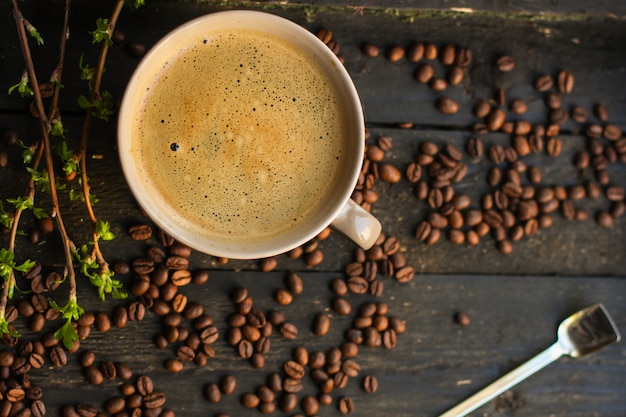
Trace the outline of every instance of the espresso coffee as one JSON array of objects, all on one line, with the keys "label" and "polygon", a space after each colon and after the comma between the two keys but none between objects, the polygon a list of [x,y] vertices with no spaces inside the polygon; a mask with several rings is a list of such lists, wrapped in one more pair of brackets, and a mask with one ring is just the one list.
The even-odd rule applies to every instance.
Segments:
[{"label": "espresso coffee", "polygon": [[287,232],[314,215],[333,192],[348,154],[345,121],[338,94],[324,70],[310,56],[276,36],[258,30],[239,29],[209,31],[168,59],[144,87],[145,93],[132,114],[131,151],[138,171],[147,189],[156,194],[174,218],[186,228],[218,241],[229,242],[260,242]]}]

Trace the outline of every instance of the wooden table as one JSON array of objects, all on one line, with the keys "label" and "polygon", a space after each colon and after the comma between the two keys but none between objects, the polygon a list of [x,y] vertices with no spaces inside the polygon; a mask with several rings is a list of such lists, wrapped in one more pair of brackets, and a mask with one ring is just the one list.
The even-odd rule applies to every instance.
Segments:
[{"label": "wooden table", "polygon": [[[610,205],[605,197],[574,202],[577,208],[589,210],[588,220],[566,220],[559,209],[553,215],[554,225],[514,243],[511,255],[499,253],[493,238],[485,235],[477,245],[454,244],[444,238],[430,246],[415,238],[416,227],[433,209],[415,197],[414,186],[405,177],[394,185],[377,180],[374,189],[380,197],[370,211],[381,220],[385,235],[398,238],[407,261],[417,273],[408,284],[378,275],[385,288],[381,296],[347,294],[354,313],[342,317],[331,309],[330,280],[345,277],[344,268],[352,261],[356,246],[335,231],[319,243],[325,259],[316,267],[281,254],[272,272],[261,272],[259,261],[220,261],[210,256],[193,252],[189,269],[209,271],[208,283],[184,286],[179,291],[205,308],[221,333],[206,367],[189,363],[176,375],[165,370],[163,363],[174,356],[179,342],[158,350],[152,339],[164,329],[158,316],[147,311],[145,319],[105,333],[93,329],[78,351],[93,350],[98,361],[126,362],[136,376],[147,374],[167,397],[166,406],[179,416],[256,415],[239,404],[241,395],[263,385],[269,372],[280,372],[295,346],[324,351],[340,345],[359,305],[371,301],[387,303],[390,315],[406,321],[407,332],[398,335],[395,349],[361,346],[356,358],[362,371],[343,388],[333,390],[334,405],[321,407],[318,415],[340,415],[336,402],[345,395],[354,399],[356,416],[436,416],[553,342],[558,323],[572,312],[595,302],[603,302],[624,334],[626,330],[626,219],[617,217],[612,228],[599,227],[593,216]],[[492,163],[487,156],[472,160],[465,151],[466,139],[478,135],[486,145],[510,145],[511,135],[503,133],[474,134],[473,105],[480,99],[492,100],[500,87],[508,99],[525,99],[529,109],[523,117],[507,113],[507,120],[525,119],[534,124],[547,124],[544,95],[532,87],[537,75],[569,70],[575,77],[573,92],[562,96],[564,110],[578,104],[590,112],[589,122],[582,125],[569,120],[561,126],[562,153],[552,158],[543,152],[523,157],[527,165],[540,167],[544,177],[540,186],[571,186],[595,179],[591,170],[579,171],[571,164],[575,154],[585,148],[584,130],[588,123],[601,123],[591,113],[597,103],[609,108],[608,122],[626,130],[626,47],[625,6],[611,2],[580,2],[544,6],[543,2],[481,2],[471,10],[461,1],[441,10],[439,1],[417,6],[408,1],[366,2],[359,8],[339,0],[312,2],[253,2],[238,5],[151,1],[139,10],[124,9],[117,26],[126,40],[110,49],[102,86],[118,100],[138,60],[124,46],[133,41],[149,46],[178,25],[201,14],[233,8],[257,9],[287,17],[314,31],[330,29],[361,96],[371,145],[383,136],[391,138],[393,146],[381,163],[391,163],[403,172],[414,161],[424,141],[461,148],[469,172],[453,189],[470,196],[473,207],[479,207],[481,196],[494,190],[485,180]],[[471,414],[475,416],[626,416],[626,345],[620,343],[582,360],[565,358]],[[134,242],[126,232],[134,224],[152,224],[138,209],[122,175],[116,153],[115,117],[109,123],[94,119],[88,146],[88,169],[93,193],[101,200],[95,207],[98,216],[109,222],[116,239],[102,244],[105,257],[110,263],[144,258],[147,248],[161,245],[156,237]],[[278,309],[300,330],[296,340],[283,339],[275,329],[263,369],[255,369],[225,342],[227,317],[236,310],[228,295],[239,285],[247,288],[258,310]],[[84,113],[77,105],[77,96],[88,93],[87,84],[78,77],[80,56],[93,67],[99,50],[88,35],[98,17],[108,17],[113,2],[77,2],[73,6],[60,107],[69,145],[77,149]],[[413,41],[470,48],[474,57],[462,83],[439,94],[413,79],[417,63],[388,61],[383,54],[393,45],[409,46]],[[120,395],[121,378],[94,386],[85,380],[76,352],[61,369],[53,366],[47,357],[44,367],[29,371],[32,383],[41,386],[48,415],[58,415],[61,405],[87,403],[101,409],[107,398]],[[63,2],[19,2],[27,19],[36,26],[47,43],[39,48],[30,42],[39,79],[46,81],[57,60],[56,42],[63,17]],[[6,3],[0,13],[0,77],[3,91],[18,81],[24,66],[10,9]],[[0,93],[0,127],[15,130],[27,145],[40,137],[38,122],[28,112],[28,100]],[[18,235],[15,259],[37,259],[46,271],[58,270],[64,265],[59,235],[53,231],[35,245]],[[28,179],[17,147],[0,146],[9,153],[9,165],[0,171],[2,203],[23,193]],[[91,226],[82,202],[70,202],[62,190],[62,212],[72,240],[79,246],[90,241]],[[86,278],[79,278],[79,303],[89,311],[112,313],[118,305],[128,305],[136,299],[100,301]],[[279,306],[272,297],[291,270],[303,278],[304,290],[289,306]],[[237,376],[237,390],[214,405],[206,401],[203,388],[228,373]],[[48,322],[43,332],[33,333],[25,317],[14,322],[24,340],[35,340],[58,327],[61,321]],[[331,315],[331,329],[325,337],[314,336],[310,325],[317,312]],[[443,94],[457,100],[461,108],[456,115],[441,114],[433,104]],[[608,169],[611,185],[626,186],[625,163],[612,163]],[[505,73],[497,70],[493,62],[504,53],[515,58],[515,70]],[[364,375],[375,375],[381,385],[375,394],[366,394],[361,385]],[[360,52],[361,43],[368,41],[381,47],[381,55],[372,59]],[[307,375],[301,396],[319,394],[316,386]],[[472,322],[464,327],[453,320],[456,312],[467,312]],[[37,205],[49,209],[50,197],[37,192]],[[48,296],[63,302],[67,283]],[[434,61],[435,75],[444,77],[446,67]],[[32,228],[32,216],[25,216],[21,230]],[[16,294],[10,305],[31,294]],[[118,277],[127,285],[133,273]],[[8,234],[2,235],[2,248],[8,245]],[[18,275],[18,285],[29,286]]]}]

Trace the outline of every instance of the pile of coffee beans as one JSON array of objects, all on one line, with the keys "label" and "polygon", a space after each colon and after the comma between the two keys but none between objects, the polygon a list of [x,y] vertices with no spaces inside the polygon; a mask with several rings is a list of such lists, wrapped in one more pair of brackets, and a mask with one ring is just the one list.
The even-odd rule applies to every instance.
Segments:
[{"label": "pile of coffee beans", "polygon": [[[164,393],[155,389],[151,377],[142,374],[136,378],[134,383],[130,382],[133,376],[132,372],[127,365],[120,363],[114,364],[105,360],[100,365],[107,380],[114,380],[116,376],[124,382],[119,386],[120,394],[109,398],[103,403],[103,411],[109,415],[138,415],[152,417],[175,417],[174,411],[166,407],[166,397]],[[98,416],[103,414],[97,407],[86,403],[79,403],[72,405],[66,405],[61,408],[60,413],[61,417],[73,417]],[[90,351],[84,351],[80,357],[81,364],[85,367],[85,373],[89,369],[95,369],[93,363],[96,355]]]},{"label": "pile of coffee beans", "polygon": [[[595,200],[604,197],[609,203],[607,207],[596,212],[594,217],[600,226],[611,227],[615,217],[621,216],[626,210],[624,187],[611,183],[607,168],[610,164],[626,162],[626,140],[618,126],[608,123],[608,109],[602,105],[596,105],[592,111],[597,120],[589,123],[587,110],[575,104],[569,112],[562,106],[562,97],[572,92],[575,84],[575,77],[570,71],[562,70],[555,74],[540,74],[535,78],[534,89],[544,95],[543,100],[547,109],[547,124],[533,124],[521,118],[529,108],[523,99],[517,98],[507,101],[505,89],[497,88],[493,99],[478,99],[472,111],[478,120],[471,128],[474,135],[467,139],[465,153],[451,144],[437,144],[429,141],[421,142],[415,160],[405,169],[405,177],[415,185],[415,195],[432,209],[417,226],[415,234],[419,241],[429,244],[437,243],[443,234],[453,243],[477,245],[482,237],[490,236],[495,240],[497,249],[504,254],[511,253],[515,242],[553,224],[553,215],[559,211],[567,220],[585,220],[592,215],[578,202],[587,198]],[[406,49],[396,45],[389,49],[386,57],[393,63],[405,57],[411,62],[420,63],[415,72],[415,79],[436,91],[443,91],[449,86],[462,84],[465,69],[470,65],[472,55],[469,49],[446,44],[439,47],[431,43],[416,42]],[[584,133],[587,150],[579,152],[572,161],[584,182],[563,186],[553,184],[540,167],[528,165],[524,160],[525,156],[542,153],[556,158],[562,153],[561,126],[570,119],[578,123]],[[480,202],[472,202],[469,196],[456,194],[454,184],[463,180],[467,171],[467,163],[478,163],[486,157],[491,164],[485,180],[493,190],[482,196]],[[434,103],[442,113],[453,114],[458,111],[458,103],[442,95]],[[500,132],[510,135],[510,143],[492,143],[487,147],[480,138],[492,132]],[[502,55],[493,63],[500,72],[512,72],[515,67],[514,59],[508,55]],[[378,56],[378,49],[370,41],[362,45],[362,52],[369,57]],[[436,69],[430,61],[441,60],[441,67],[448,68],[447,78],[435,75]],[[470,160],[463,161],[467,154]]]}]

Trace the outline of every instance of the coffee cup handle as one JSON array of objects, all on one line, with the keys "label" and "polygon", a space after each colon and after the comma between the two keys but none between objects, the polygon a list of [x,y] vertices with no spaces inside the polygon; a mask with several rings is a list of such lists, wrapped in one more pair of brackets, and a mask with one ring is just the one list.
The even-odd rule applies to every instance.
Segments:
[{"label": "coffee cup handle", "polygon": [[366,250],[372,247],[380,235],[382,230],[381,223],[373,216],[361,207],[350,198],[337,217],[332,221],[331,225],[355,242],[362,248]]}]

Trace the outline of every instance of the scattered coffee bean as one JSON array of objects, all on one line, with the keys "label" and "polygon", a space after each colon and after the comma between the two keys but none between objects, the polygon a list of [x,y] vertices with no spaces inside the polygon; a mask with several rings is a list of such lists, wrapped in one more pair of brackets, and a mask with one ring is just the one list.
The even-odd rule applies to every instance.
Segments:
[{"label": "scattered coffee bean", "polygon": [[436,106],[439,111],[445,114],[451,115],[458,112],[459,106],[457,102],[452,99],[448,97],[440,97],[436,102]]},{"label": "scattered coffee bean", "polygon": [[399,61],[404,57],[405,53],[404,48],[400,46],[396,45],[395,45],[388,50],[386,54],[388,60],[392,62],[396,62]]},{"label": "scattered coffee bean", "polygon": [[515,62],[514,62],[513,58],[507,55],[504,55],[497,59],[496,64],[497,67],[499,71],[504,72],[508,72],[513,70],[515,66]]}]

